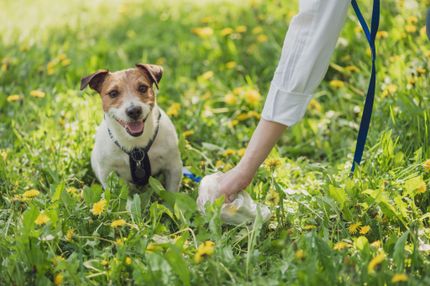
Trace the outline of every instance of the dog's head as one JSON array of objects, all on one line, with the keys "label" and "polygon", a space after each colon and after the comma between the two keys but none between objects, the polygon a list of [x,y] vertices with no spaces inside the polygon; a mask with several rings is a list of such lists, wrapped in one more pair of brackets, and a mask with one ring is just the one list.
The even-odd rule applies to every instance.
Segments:
[{"label": "dog's head", "polygon": [[104,111],[109,116],[114,118],[127,132],[130,136],[137,137],[142,135],[146,120],[156,102],[154,84],[158,89],[158,84],[163,74],[163,70],[161,66],[146,64],[136,64],[136,68],[113,72],[106,70],[100,70],[92,74],[81,79],[81,90],[89,86],[100,94]]}]

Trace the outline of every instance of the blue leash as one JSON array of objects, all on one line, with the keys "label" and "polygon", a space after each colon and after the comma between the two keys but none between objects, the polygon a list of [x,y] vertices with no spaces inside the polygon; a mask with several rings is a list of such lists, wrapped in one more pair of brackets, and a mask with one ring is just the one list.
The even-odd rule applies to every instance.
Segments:
[{"label": "blue leash", "polygon": [[375,95],[376,77],[376,68],[375,64],[376,58],[375,38],[379,27],[380,13],[380,0],[374,0],[373,4],[373,8],[371,26],[370,30],[361,12],[356,0],[351,0],[351,3],[368,41],[372,55],[372,66],[371,75],[364,107],[361,120],[353,161],[351,169],[351,174],[354,172],[356,165],[360,165],[365,145],[370,124]]},{"label": "blue leash", "polygon": [[185,167],[183,167],[182,170],[183,176],[188,178],[192,180],[193,182],[198,183],[202,180],[202,178],[193,174],[192,172]]}]

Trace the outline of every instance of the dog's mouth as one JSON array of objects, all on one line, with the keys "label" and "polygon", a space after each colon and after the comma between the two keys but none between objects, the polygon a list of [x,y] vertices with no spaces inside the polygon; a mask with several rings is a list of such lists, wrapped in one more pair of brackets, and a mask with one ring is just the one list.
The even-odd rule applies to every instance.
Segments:
[{"label": "dog's mouth", "polygon": [[127,122],[114,117],[115,120],[125,129],[128,134],[134,137],[137,137],[143,134],[144,128],[144,120],[142,120]]}]

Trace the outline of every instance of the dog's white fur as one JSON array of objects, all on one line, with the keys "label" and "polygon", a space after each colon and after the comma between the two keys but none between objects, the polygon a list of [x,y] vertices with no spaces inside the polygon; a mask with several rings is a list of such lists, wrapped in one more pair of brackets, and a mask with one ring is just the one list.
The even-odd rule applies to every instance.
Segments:
[{"label": "dog's white fur", "polygon": [[[163,174],[165,180],[164,185],[166,190],[174,192],[179,190],[180,183],[182,176],[182,164],[178,144],[178,139],[174,125],[162,109],[156,103],[151,110],[150,106],[137,98],[130,92],[123,95],[121,107],[110,107],[105,114],[104,119],[97,129],[95,140],[95,145],[91,157],[91,165],[96,176],[105,189],[107,185],[107,178],[111,172],[115,172],[122,178],[130,182],[132,181],[129,162],[129,156],[118,147],[109,135],[108,128],[110,129],[113,136],[124,149],[131,150],[137,147],[145,147],[154,135],[156,129],[156,125],[159,124],[159,131],[148,153],[150,162],[152,175]],[[126,114],[127,107],[139,105],[143,111],[141,116],[142,120],[145,118],[143,134],[137,137],[131,136],[117,120],[125,122],[130,120]],[[161,112],[161,117],[158,122],[158,117]]]}]

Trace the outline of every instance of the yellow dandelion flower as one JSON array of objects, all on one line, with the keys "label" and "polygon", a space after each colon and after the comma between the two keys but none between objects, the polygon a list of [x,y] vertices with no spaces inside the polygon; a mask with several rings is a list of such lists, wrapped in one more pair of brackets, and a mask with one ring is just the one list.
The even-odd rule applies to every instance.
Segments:
[{"label": "yellow dandelion flower", "polygon": [[71,229],[68,229],[66,233],[66,241],[72,241],[73,239],[73,238],[75,231],[72,227]]},{"label": "yellow dandelion flower", "polygon": [[248,113],[242,113],[240,114],[235,118],[239,121],[244,121],[248,119],[249,119],[249,117]]},{"label": "yellow dandelion flower", "polygon": [[265,200],[268,205],[274,206],[278,206],[280,201],[280,196],[278,192],[275,189],[271,188],[270,188],[266,196]]},{"label": "yellow dandelion flower", "polygon": [[418,22],[418,18],[415,16],[411,16],[407,18],[407,22],[411,24],[416,24]]},{"label": "yellow dandelion flower", "polygon": [[78,194],[78,190],[76,188],[72,187],[69,188],[68,189],[67,187],[66,192],[73,195],[77,195]]},{"label": "yellow dandelion flower", "polygon": [[426,192],[427,188],[426,184],[423,180],[420,182],[419,183],[416,190],[417,190],[417,192],[421,194]]},{"label": "yellow dandelion flower", "polygon": [[404,282],[408,281],[408,276],[406,274],[402,273],[400,273],[393,275],[393,276],[391,280],[392,283]]},{"label": "yellow dandelion flower", "polygon": [[6,100],[9,102],[15,102],[20,101],[24,98],[20,95],[15,94],[13,95],[8,96]]},{"label": "yellow dandelion flower", "polygon": [[70,65],[71,61],[69,58],[64,58],[66,59],[61,60],[61,65],[65,67],[66,66]]},{"label": "yellow dandelion flower", "polygon": [[417,27],[414,25],[406,25],[405,28],[406,32],[411,33],[415,33],[417,31]]},{"label": "yellow dandelion flower", "polygon": [[46,214],[42,213],[40,213],[36,219],[35,222],[38,225],[43,225],[47,223],[50,219],[49,218]]},{"label": "yellow dandelion flower", "polygon": [[233,94],[231,93],[227,93],[224,98],[224,102],[228,105],[236,105],[237,103],[237,97]]},{"label": "yellow dandelion flower", "polygon": [[206,24],[213,21],[215,19],[211,16],[206,16],[200,19],[201,22]]},{"label": "yellow dandelion flower", "polygon": [[314,110],[318,112],[318,113],[321,112],[321,104],[315,99],[311,99],[310,103],[309,101],[308,109],[310,110]]},{"label": "yellow dandelion flower", "polygon": [[132,263],[132,259],[131,258],[127,256],[125,259],[125,264],[127,265],[131,265]]},{"label": "yellow dandelion flower", "polygon": [[430,172],[430,159],[426,160],[423,164],[423,167],[426,172]]},{"label": "yellow dandelion flower", "polygon": [[354,73],[359,71],[359,68],[353,65],[349,65],[351,66],[346,66],[345,69],[346,70],[350,72]]},{"label": "yellow dandelion flower", "polygon": [[126,221],[123,219],[120,219],[112,221],[111,226],[112,228],[116,228],[121,227],[125,225],[126,225]]},{"label": "yellow dandelion flower", "polygon": [[65,260],[64,257],[60,256],[56,256],[51,259],[51,260],[54,265],[55,266],[56,266],[61,262]]},{"label": "yellow dandelion flower", "polygon": [[194,261],[197,263],[198,263],[202,262],[204,258],[210,256],[214,253],[215,249],[215,243],[211,241],[205,241],[204,243],[200,244],[194,257]]},{"label": "yellow dandelion flower", "polygon": [[233,89],[233,94],[238,95],[239,95],[243,94],[244,90],[244,88],[242,87],[237,87]]},{"label": "yellow dandelion flower", "polygon": [[333,88],[339,89],[344,87],[345,85],[345,83],[343,81],[339,80],[331,80],[329,83],[329,85]]},{"label": "yellow dandelion flower", "polygon": [[234,61],[230,61],[226,63],[226,68],[229,69],[234,69],[237,65],[238,64]]},{"label": "yellow dandelion flower", "polygon": [[237,152],[237,154],[241,157],[243,157],[245,155],[246,149],[247,148],[240,148]]},{"label": "yellow dandelion flower", "polygon": [[213,29],[210,27],[198,27],[200,28],[196,28],[192,29],[192,33],[193,33],[198,36],[202,38],[207,38],[213,35]]},{"label": "yellow dandelion flower", "polygon": [[117,246],[123,246],[124,244],[124,239],[120,238],[117,238],[115,242]]},{"label": "yellow dandelion flower", "polygon": [[268,36],[264,34],[261,34],[257,36],[257,42],[262,43],[263,43],[268,41]]},{"label": "yellow dandelion flower", "polygon": [[233,29],[229,27],[222,29],[220,33],[222,36],[227,36],[233,33]]},{"label": "yellow dandelion flower", "polygon": [[222,168],[224,166],[224,162],[220,160],[217,160],[215,164],[215,167],[218,169]]},{"label": "yellow dandelion flower", "polygon": [[301,249],[297,250],[295,253],[295,257],[298,259],[303,259],[305,256],[305,254],[303,250]]},{"label": "yellow dandelion flower", "polygon": [[305,230],[311,230],[316,228],[316,226],[314,225],[306,225],[302,228]]},{"label": "yellow dandelion flower", "polygon": [[350,244],[347,243],[343,241],[339,241],[341,242],[337,242],[333,247],[334,250],[342,250],[346,248],[350,247]]},{"label": "yellow dandelion flower", "polygon": [[183,136],[186,138],[194,134],[194,130],[187,130],[183,132]]},{"label": "yellow dandelion flower", "polygon": [[253,34],[259,34],[263,32],[263,28],[261,26],[257,26],[253,28],[252,31]]},{"label": "yellow dandelion flower", "polygon": [[168,108],[166,112],[167,114],[167,115],[175,117],[179,115],[179,113],[181,106],[179,103],[175,103],[171,104],[169,108]]},{"label": "yellow dandelion flower", "polygon": [[241,25],[236,27],[236,32],[239,33],[243,33],[247,31],[247,27],[245,25]]},{"label": "yellow dandelion flower", "polygon": [[57,65],[57,59],[56,59],[49,61],[46,68],[47,70],[47,74],[50,75],[54,74],[55,73],[55,69]]},{"label": "yellow dandelion flower", "polygon": [[266,167],[272,170],[275,169],[281,165],[281,161],[279,159],[275,158],[268,158],[270,159],[266,159],[264,163]]},{"label": "yellow dandelion flower", "polygon": [[45,93],[43,91],[39,90],[33,90],[30,92],[30,96],[38,98],[43,98],[45,97]]},{"label": "yellow dandelion flower", "polygon": [[250,104],[254,105],[258,104],[261,100],[261,96],[259,92],[256,90],[253,89],[246,91],[244,95],[245,99],[246,102]]},{"label": "yellow dandelion flower", "polygon": [[54,284],[57,285],[57,286],[62,284],[63,282],[63,278],[64,280],[63,274],[60,273],[58,274],[54,277]]},{"label": "yellow dandelion flower", "polygon": [[388,32],[386,31],[378,31],[376,37],[377,35],[377,39],[383,39],[388,38]]},{"label": "yellow dandelion flower", "polygon": [[204,80],[208,80],[212,78],[213,78],[214,74],[214,72],[212,71],[208,71],[204,73],[201,75],[201,78]]},{"label": "yellow dandelion flower", "polygon": [[231,149],[227,149],[223,152],[223,156],[227,156],[225,157],[233,155],[237,152],[235,150]]},{"label": "yellow dandelion flower", "polygon": [[360,227],[360,229],[359,233],[363,235],[367,234],[371,229],[371,227],[367,225],[365,226]]},{"label": "yellow dandelion flower", "polygon": [[22,197],[29,199],[29,198],[33,198],[39,196],[40,192],[39,191],[35,189],[30,189],[32,190],[29,190],[23,193]]},{"label": "yellow dandelion flower", "polygon": [[422,67],[419,67],[416,69],[417,73],[421,75],[426,73],[426,69]]},{"label": "yellow dandelion flower", "polygon": [[382,252],[378,254],[373,258],[372,258],[368,265],[368,271],[369,273],[373,273],[375,272],[375,268],[382,263],[385,259],[385,254]]},{"label": "yellow dandelion flower", "polygon": [[104,260],[100,260],[102,261],[100,262],[103,266],[107,266],[109,263],[109,261],[105,259],[102,259]]},{"label": "yellow dandelion flower", "polygon": [[361,225],[361,223],[359,222],[355,223],[354,223],[349,226],[348,230],[350,234],[354,234],[357,233],[358,230]]},{"label": "yellow dandelion flower", "polygon": [[98,216],[103,213],[104,210],[106,206],[106,202],[107,203],[105,199],[101,199],[101,200],[93,204],[91,211],[93,214]]}]

